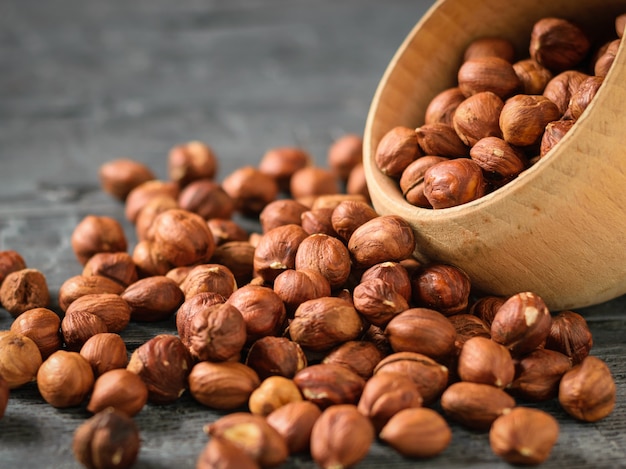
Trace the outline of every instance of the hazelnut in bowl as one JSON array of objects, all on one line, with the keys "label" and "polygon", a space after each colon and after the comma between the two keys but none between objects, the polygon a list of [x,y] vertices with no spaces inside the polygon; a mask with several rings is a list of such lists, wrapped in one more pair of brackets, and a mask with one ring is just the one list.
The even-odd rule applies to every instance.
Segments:
[{"label": "hazelnut in bowl", "polygon": [[[438,0],[418,22],[395,53],[374,95],[364,133],[364,169],[372,202],[378,214],[396,214],[407,220],[415,230],[417,260],[449,263],[466,270],[478,291],[498,295],[509,295],[529,290],[541,296],[551,310],[579,308],[607,301],[626,293],[626,147],[622,136],[626,128],[626,52],[622,40],[626,0],[588,0],[580,3],[569,0],[521,0],[513,3],[500,0]],[[401,176],[423,161],[423,168],[413,169],[414,182],[421,183],[419,196],[409,197]],[[434,118],[429,114],[434,97],[447,92],[449,96]]]}]

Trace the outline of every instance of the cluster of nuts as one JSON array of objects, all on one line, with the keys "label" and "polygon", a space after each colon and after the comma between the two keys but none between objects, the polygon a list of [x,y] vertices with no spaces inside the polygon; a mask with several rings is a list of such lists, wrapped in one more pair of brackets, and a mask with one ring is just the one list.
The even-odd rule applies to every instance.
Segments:
[{"label": "cluster of nuts", "polygon": [[431,99],[425,111],[423,124],[414,129],[403,126],[392,128],[381,139],[374,155],[376,165],[382,173],[397,181],[403,195],[410,204],[423,208],[442,209],[460,205],[477,199],[511,181],[550,151],[570,129],[590,103],[600,87],[612,64],[620,44],[626,17],[626,13],[615,20],[616,37],[596,46],[587,32],[569,20],[551,17],[538,20],[532,29],[527,56],[518,60],[513,42],[501,37],[482,37],[474,40],[467,47],[457,74],[457,85],[444,90]]},{"label": "cluster of nuts", "polygon": [[[371,208],[360,170],[361,139],[350,135],[338,140],[329,150],[329,170],[314,166],[305,151],[295,148],[270,149],[257,167],[241,168],[216,183],[217,158],[208,146],[197,141],[174,147],[168,156],[170,181],[156,180],[150,168],[129,159],[111,161],[100,168],[102,189],[125,203],[125,214],[136,228],[138,241],[132,251],[119,220],[90,214],[77,225],[70,241],[84,272],[63,282],[58,292],[59,312],[48,309],[50,298],[43,274],[27,268],[19,253],[0,251],[0,302],[15,318],[10,331],[0,332],[0,416],[5,408],[9,390],[35,380],[41,396],[50,405],[61,408],[83,405],[94,415],[76,430],[73,447],[76,458],[87,467],[130,467],[138,457],[140,438],[133,417],[148,404],[173,405],[185,391],[208,408],[231,412],[204,427],[210,439],[197,459],[197,467],[276,467],[293,454],[308,453],[320,467],[348,467],[365,458],[376,439],[404,456],[414,458],[433,457],[445,450],[453,437],[448,420],[488,433],[493,452],[511,463],[536,464],[545,461],[558,438],[559,426],[549,413],[516,403],[556,399],[567,413],[584,422],[605,418],[614,408],[616,389],[610,370],[602,360],[589,355],[593,342],[586,320],[572,310],[551,314],[539,296],[526,291],[507,298],[475,295],[467,275],[454,265],[417,263],[412,257],[416,241],[408,222],[396,216],[380,216]],[[130,322],[165,321],[174,318],[176,330],[149,338],[129,354],[121,334]],[[260,232],[248,234],[232,215],[258,216]],[[339,189],[352,183],[351,193]]]}]

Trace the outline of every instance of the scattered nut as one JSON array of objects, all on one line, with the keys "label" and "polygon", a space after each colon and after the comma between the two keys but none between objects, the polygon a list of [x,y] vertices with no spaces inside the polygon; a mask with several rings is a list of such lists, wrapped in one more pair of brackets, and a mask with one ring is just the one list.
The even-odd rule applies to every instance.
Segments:
[{"label": "scattered nut", "polygon": [[569,357],[574,365],[580,363],[589,353],[593,345],[593,339],[592,334],[584,317],[576,312],[570,311],[562,311],[552,317],[551,328],[545,344],[546,349],[554,350],[562,353]]},{"label": "scattered nut", "polygon": [[140,279],[126,287],[120,294],[120,298],[127,303],[129,307],[130,319],[134,321],[151,322],[161,321],[170,318],[182,304],[184,300],[184,293],[176,282],[168,277],[160,275],[156,275]]},{"label": "scattered nut", "polygon": [[125,342],[119,334],[108,332],[97,333],[89,338],[82,346],[79,352],[90,364],[96,378],[109,370],[121,368],[125,368],[128,363],[128,356]]},{"label": "scattered nut", "polygon": [[153,171],[146,165],[138,161],[128,158],[120,158],[106,162],[101,165],[98,172],[100,183],[102,190],[120,201],[124,201],[132,189],[145,182],[155,179]]},{"label": "scattered nut", "polygon": [[266,418],[268,424],[274,428],[285,439],[290,454],[309,452],[312,429],[314,424],[322,413],[319,407],[310,401],[301,400],[287,403],[271,412]]},{"label": "scattered nut", "polygon": [[17,333],[13,331],[0,331],[0,376],[8,386],[9,389],[14,389],[35,380],[39,368],[42,363],[42,357],[36,343],[28,337]]},{"label": "scattered nut", "polygon": [[298,387],[293,380],[282,376],[270,376],[261,382],[261,384],[251,392],[248,402],[248,407],[251,413],[259,415],[266,416],[277,409],[291,402],[295,402],[303,400],[302,396]]},{"label": "scattered nut", "polygon": [[195,465],[196,469],[214,469],[218,468],[225,469],[258,469],[261,467],[247,454],[241,451],[239,447],[224,438],[214,437],[212,436],[199,455]]},{"label": "scattered nut", "polygon": [[196,180],[203,179],[212,179],[217,172],[218,163],[217,158],[212,148],[200,141],[192,141],[182,144],[176,145],[168,152],[168,174],[170,179],[182,187]]},{"label": "scattered nut", "polygon": [[458,371],[460,378],[464,381],[487,384],[500,388],[506,388],[513,380],[515,376],[515,366],[512,357],[506,347],[488,338],[476,336],[470,339],[465,342],[458,358]]},{"label": "scattered nut", "polygon": [[87,261],[95,254],[101,252],[123,252],[127,250],[128,244],[124,230],[120,222],[112,217],[105,216],[87,215],[78,224],[74,229],[71,236],[71,242],[72,248],[80,264],[84,266]]},{"label": "scattered nut", "polygon": [[62,350],[58,350],[49,356],[40,366],[36,376],[38,390],[45,401],[54,407],[59,408],[73,407],[81,405],[92,390],[94,383],[94,375],[90,363],[77,352]]},{"label": "scattered nut", "polygon": [[122,412],[131,417],[137,414],[145,405],[148,399],[148,389],[144,382],[138,375],[123,368],[112,369],[101,374],[95,381],[92,392],[87,405],[87,410],[95,414],[110,407]]},{"label": "scattered nut", "polygon": [[570,358],[559,352],[546,349],[537,349],[533,351],[517,360],[515,364],[516,369],[515,378],[511,383],[507,389],[511,394],[529,401],[543,401],[551,399],[557,396],[560,382],[564,374],[571,369],[572,365]]},{"label": "scattered nut", "polygon": [[265,336],[255,341],[250,347],[246,357],[245,364],[252,368],[258,375],[260,379],[265,379],[271,376],[282,376],[288,378],[292,378],[298,372],[307,366],[307,359],[299,344],[286,337]]},{"label": "scattered nut", "polygon": [[204,361],[194,365],[189,376],[189,390],[194,399],[208,407],[223,410],[232,410],[247,404],[251,394],[260,384],[260,379],[253,369],[238,362],[222,362],[216,363]]},{"label": "scattered nut", "polygon": [[50,300],[50,294],[45,276],[40,270],[31,268],[25,268],[8,273],[4,279],[0,287],[0,303],[15,319],[24,312],[28,310],[41,307],[45,308],[49,306]]},{"label": "scattered nut", "polygon": [[18,316],[11,325],[10,329],[11,331],[28,337],[35,342],[41,353],[42,359],[46,359],[53,352],[61,348],[62,343],[60,331],[61,318],[53,311],[46,308],[35,308],[26,311]]},{"label": "scattered nut", "polygon": [[366,381],[357,374],[348,368],[338,364],[330,363],[322,363],[310,365],[298,372],[293,379],[305,399],[314,403],[323,409],[340,404],[356,404],[359,399]]}]

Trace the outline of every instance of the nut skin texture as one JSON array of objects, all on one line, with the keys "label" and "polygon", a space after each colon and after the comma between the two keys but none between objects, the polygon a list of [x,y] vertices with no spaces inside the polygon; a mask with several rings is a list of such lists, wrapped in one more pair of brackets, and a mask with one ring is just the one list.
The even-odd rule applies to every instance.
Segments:
[{"label": "nut skin texture", "polygon": [[486,182],[481,167],[474,161],[468,158],[457,158],[438,163],[428,168],[424,175],[424,194],[433,209],[442,209],[456,206],[473,201],[486,194]]},{"label": "nut skin texture", "polygon": [[145,342],[133,351],[127,366],[128,370],[139,375],[149,389],[148,402],[155,404],[169,404],[175,402],[187,388],[187,378],[191,369],[192,360],[188,350],[178,337],[170,334],[159,334]]},{"label": "nut skin texture", "polygon": [[225,218],[208,218],[207,223],[213,235],[217,247],[231,241],[248,241],[249,235],[246,229],[240,225],[237,221]]},{"label": "nut skin texture", "polygon": [[564,374],[559,384],[558,399],[560,406],[569,414],[580,421],[589,422],[596,422],[608,416],[614,410],[616,399],[616,385],[610,370],[604,361],[594,356],[587,356],[583,361]]},{"label": "nut skin texture", "polygon": [[432,309],[424,308],[410,308],[396,315],[385,327],[385,333],[394,352],[411,352],[420,353],[437,360],[443,360],[452,354],[455,349],[456,330],[444,315]]},{"label": "nut skin texture", "polygon": [[393,285],[394,289],[405,298],[407,302],[411,301],[412,291],[411,279],[407,268],[399,262],[387,261],[372,266],[364,271],[361,276],[361,282],[363,282],[375,278],[379,278]]},{"label": "nut skin texture", "polygon": [[235,170],[224,178],[222,182],[222,187],[227,194],[233,199],[235,206],[235,211],[239,212],[247,216],[258,216],[265,206],[276,199],[279,191],[278,185],[275,179],[252,166],[244,166]]},{"label": "nut skin texture", "polygon": [[331,170],[326,168],[310,165],[296,171],[291,177],[290,182],[289,191],[292,197],[297,200],[309,197],[314,198],[318,196],[339,194],[340,190],[339,179]]},{"label": "nut skin texture", "polygon": [[312,428],[310,450],[311,456],[318,466],[325,469],[350,467],[355,465],[366,457],[375,439],[375,432],[372,424],[369,419],[361,414],[355,405],[349,404],[342,404],[325,409],[316,421]]},{"label": "nut skin texture", "polygon": [[122,252],[127,250],[128,244],[124,230],[120,222],[112,217],[105,216],[87,215],[78,224],[74,229],[71,235],[71,245],[77,259],[84,266],[88,259],[98,252]]},{"label": "nut skin texture", "polygon": [[196,180],[203,179],[211,179],[215,177],[218,167],[218,161],[213,149],[206,144],[200,141],[190,141],[182,144],[176,145],[169,150],[167,163],[168,169],[168,175],[170,180],[182,187],[187,185]]},{"label": "nut skin texture", "polygon": [[238,362],[224,362],[216,363],[206,361],[195,363],[189,375],[189,389],[192,397],[200,403],[210,408],[222,410],[232,410],[247,404],[251,394],[260,384],[260,379],[253,369]]},{"label": "nut skin texture", "polygon": [[65,280],[59,289],[58,296],[59,306],[64,313],[71,303],[78,298],[84,295],[98,293],[109,293],[120,294],[124,291],[124,287],[117,282],[106,277],[98,275],[85,276],[83,275],[76,275]]},{"label": "nut skin texture", "polygon": [[218,303],[201,309],[199,313],[195,314],[189,325],[188,334],[188,348],[193,358],[197,360],[226,361],[239,356],[246,341],[246,325],[243,316],[235,306],[227,303]]},{"label": "nut skin texture", "polygon": [[479,140],[484,137],[493,136],[500,137],[502,136],[499,124],[499,119],[501,111],[504,105],[504,100],[491,91],[485,91],[471,96],[467,98],[458,105],[453,117],[453,127],[456,133],[466,146],[471,147]]},{"label": "nut skin texture", "polygon": [[89,338],[80,349],[79,353],[89,362],[96,378],[108,371],[120,368],[125,368],[128,363],[128,355],[125,342],[119,334],[109,332],[105,333],[98,333]]},{"label": "nut skin texture", "polygon": [[442,314],[448,316],[465,311],[468,305],[471,286],[469,276],[461,269],[451,265],[434,263],[423,267],[415,271],[411,277],[412,297],[416,305],[436,310]]},{"label": "nut skin texture", "polygon": [[0,252],[0,287],[6,277],[9,273],[24,269],[27,267],[26,263],[24,259],[20,253],[14,250],[5,250]]},{"label": "nut skin texture", "polygon": [[547,17],[539,20],[535,23],[531,32],[529,51],[530,57],[551,70],[557,72],[575,68],[586,56],[590,48],[590,40],[579,26],[565,19]]},{"label": "nut skin texture", "polygon": [[237,289],[237,283],[233,273],[226,267],[219,264],[212,263],[210,264],[200,264],[193,267],[183,281],[181,282],[180,287],[186,300],[197,294],[203,292],[213,292],[227,298]]},{"label": "nut skin texture", "polygon": [[468,428],[480,431],[487,431],[495,419],[511,410],[516,404],[514,398],[505,391],[499,388],[486,384],[467,382],[460,381],[452,384],[444,391],[441,397],[441,406],[446,416]]},{"label": "nut skin texture", "polygon": [[155,175],[149,167],[142,163],[129,158],[119,158],[107,162],[101,165],[98,171],[98,175],[101,187],[104,192],[121,201],[124,201],[132,189],[145,182],[155,179]]},{"label": "nut skin texture", "polygon": [[488,295],[479,298],[474,302],[471,305],[468,312],[478,317],[486,323],[490,327],[497,311],[508,298],[494,295]]},{"label": "nut skin texture", "polygon": [[95,381],[93,389],[87,405],[87,411],[95,414],[110,407],[122,412],[131,417],[140,412],[147,402],[148,398],[148,388],[138,375],[123,368],[109,370],[99,376]]},{"label": "nut skin texture", "polygon": [[430,102],[427,107],[425,112],[424,123],[426,124],[443,123],[451,126],[454,113],[459,104],[466,98],[458,87],[451,87],[437,94]]},{"label": "nut skin texture", "polygon": [[127,220],[134,224],[137,222],[137,218],[142,209],[146,206],[151,199],[161,196],[168,196],[176,201],[180,192],[180,188],[175,182],[153,179],[140,184],[130,191],[125,201],[124,213]]},{"label": "nut skin texture", "polygon": [[362,136],[358,134],[349,133],[341,136],[332,142],[328,149],[326,160],[329,168],[335,173],[340,180],[344,182],[348,180],[351,171],[361,162],[363,153],[363,140]]},{"label": "nut skin texture", "polygon": [[346,200],[341,202],[333,209],[331,217],[331,223],[334,230],[340,239],[347,243],[355,230],[364,223],[378,216],[376,212],[368,203],[361,201]]},{"label": "nut skin texture", "polygon": [[260,385],[252,391],[248,401],[248,407],[251,413],[258,415],[266,416],[275,410],[291,402],[297,402],[303,400],[302,396],[299,389],[292,379],[280,376],[271,376],[262,381]]},{"label": "nut skin texture", "polygon": [[249,284],[237,289],[228,299],[226,303],[236,308],[241,314],[244,320],[247,342],[251,343],[264,336],[273,336],[280,335],[284,327],[286,316],[286,310],[284,304],[280,298],[270,287]]},{"label": "nut skin texture", "polygon": [[209,436],[225,439],[236,446],[263,468],[275,467],[285,462],[289,454],[286,440],[274,428],[267,423],[265,417],[245,412],[235,412],[224,416],[213,422],[205,425],[204,430]]},{"label": "nut skin texture", "polygon": [[25,384],[35,380],[39,368],[42,363],[42,356],[35,342],[26,336],[12,331],[0,331],[0,375],[9,389],[15,389]]},{"label": "nut skin texture", "polygon": [[319,271],[311,269],[288,269],[277,276],[273,285],[274,290],[284,303],[288,314],[292,317],[296,308],[303,302],[317,298],[331,296],[331,286],[327,279]]},{"label": "nut skin texture", "polygon": [[398,374],[389,372],[377,374],[367,381],[365,385],[357,406],[359,412],[370,419],[375,428],[376,432],[380,431],[393,415],[405,408],[418,407],[422,406],[423,400],[415,383],[408,377]]},{"label": "nut skin texture", "polygon": [[18,334],[25,335],[35,342],[39,349],[44,360],[51,354],[60,348],[62,344],[60,330],[61,319],[55,312],[47,308],[35,308],[26,311],[17,317],[11,324],[10,330]]},{"label": "nut skin texture", "polygon": [[129,306],[130,310],[130,318],[133,321],[146,322],[154,322],[166,320],[174,314],[184,301],[184,295],[180,287],[175,281],[168,277],[160,275],[157,275],[140,279],[127,287],[120,295],[121,299],[125,301]]},{"label": "nut skin texture", "polygon": [[89,469],[108,469],[112,468],[125,469],[132,467],[136,460],[140,451],[141,441],[139,431],[133,419],[125,414],[112,408],[101,411],[80,425],[74,432],[72,443],[72,450],[77,461]]},{"label": "nut skin texture", "polygon": [[0,303],[15,319],[24,312],[31,309],[41,307],[48,307],[51,299],[46,277],[40,270],[32,268],[26,268],[8,273],[0,287]]},{"label": "nut skin texture", "polygon": [[118,333],[124,330],[127,326],[131,317],[131,306],[119,295],[111,293],[97,293],[82,296],[78,298],[69,305],[66,311],[66,316],[78,311],[95,315],[101,319],[106,326],[108,332]]},{"label": "nut skin texture", "polygon": [[256,247],[254,256],[253,265],[255,274],[263,278],[265,282],[272,284],[277,276],[285,270],[295,268],[295,258],[299,245],[309,235],[300,225],[292,224],[288,224],[273,229],[262,235]]},{"label": "nut skin texture", "polygon": [[376,165],[381,172],[386,175],[393,178],[399,178],[406,167],[413,161],[422,155],[418,144],[417,135],[414,129],[402,126],[398,126],[389,130],[380,141],[377,148],[374,156]]},{"label": "nut skin texture", "polygon": [[211,259],[212,262],[222,265],[230,271],[234,277],[236,284],[241,286],[250,283],[253,277],[253,264],[255,248],[248,240],[241,241],[228,241],[217,246],[215,251]]},{"label": "nut skin texture", "polygon": [[547,84],[542,94],[557,105],[562,116],[566,113],[571,97],[582,83],[584,81],[590,76],[583,72],[576,70],[566,70],[554,76]]},{"label": "nut skin texture", "polygon": [[583,316],[578,313],[571,311],[562,311],[553,316],[550,332],[546,340],[545,348],[557,351],[562,353],[569,357],[573,365],[580,363],[584,358],[588,356],[593,345],[593,337],[586,320]]},{"label": "nut skin texture", "polygon": [[536,348],[544,345],[550,331],[552,319],[548,308],[539,296],[531,292],[522,292],[509,297],[506,301],[498,310],[491,325],[491,336],[494,341],[507,347],[515,358],[530,352]]},{"label": "nut skin texture", "polygon": [[312,164],[313,159],[309,153],[302,148],[294,147],[275,147],[267,150],[264,154],[259,162],[259,170],[263,173],[274,178],[276,181],[280,190],[286,192],[289,190],[289,184],[292,176],[296,171]]},{"label": "nut skin texture", "polygon": [[56,408],[63,408],[79,406],[83,403],[93,388],[95,378],[90,363],[77,352],[63,350],[59,350],[48,357],[41,365],[37,373],[37,386],[41,395],[46,402]]},{"label": "nut skin texture", "polygon": [[267,422],[271,426],[285,439],[290,454],[304,453],[309,452],[312,429],[314,424],[320,416],[322,412],[319,407],[310,401],[301,400],[287,403],[271,412],[266,418]]},{"label": "nut skin texture", "polygon": [[399,182],[402,193],[406,200],[413,205],[424,208],[433,208],[424,194],[424,175],[427,169],[437,163],[448,160],[447,158],[438,156],[427,155],[419,158],[412,162],[403,172]]},{"label": "nut skin texture", "polygon": [[322,409],[341,404],[357,404],[366,382],[363,378],[348,368],[338,364],[330,363],[321,363],[308,366],[296,374],[293,379],[305,399],[314,403]]},{"label": "nut skin texture", "polygon": [[255,370],[260,379],[264,380],[271,376],[282,376],[288,378],[293,378],[297,372],[301,370],[307,366],[307,359],[299,344],[286,337],[265,336],[255,341],[250,347],[247,354],[245,364]]},{"label": "nut skin texture", "polygon": [[458,360],[458,374],[462,380],[477,383],[488,384],[500,388],[506,388],[513,380],[515,376],[515,364],[507,348],[487,338],[477,336],[466,341],[461,350]]},{"label": "nut skin texture", "polygon": [[190,347],[190,330],[193,319],[195,316],[202,313],[204,309],[209,308],[214,305],[224,303],[227,299],[218,294],[207,292],[197,294],[184,302],[177,311],[175,317],[177,333],[184,345]]},{"label": "nut skin texture", "polygon": [[582,82],[575,92],[571,96],[567,111],[563,117],[567,119],[577,120],[588,106],[595,96],[604,81],[604,78],[599,76],[591,76]]},{"label": "nut skin texture", "polygon": [[106,323],[100,317],[87,311],[77,310],[66,313],[61,322],[61,331],[66,348],[69,350],[78,352],[87,340],[96,334],[109,332]]},{"label": "nut skin texture", "polygon": [[515,177],[527,167],[528,163],[526,158],[522,152],[505,140],[497,137],[485,137],[477,142],[470,150],[470,156],[473,161],[477,162],[486,174],[505,181],[509,180]]},{"label": "nut skin texture", "polygon": [[513,63],[514,70],[521,82],[521,92],[528,95],[537,95],[542,94],[547,84],[553,77],[552,72],[548,69],[534,60],[529,58]]},{"label": "nut skin texture", "polygon": [[147,200],[137,213],[135,223],[135,233],[139,241],[147,240],[150,236],[150,229],[156,217],[163,212],[172,209],[177,209],[181,208],[176,198],[169,194],[158,194]]},{"label": "nut skin texture", "polygon": [[399,261],[409,258],[414,250],[416,241],[414,233],[407,221],[397,215],[384,215],[375,218],[363,224],[354,231],[348,243],[348,248],[356,267],[365,269],[382,262],[391,261]]},{"label": "nut skin texture", "polygon": [[301,242],[298,248],[295,258],[295,266],[296,270],[309,269],[315,270],[322,274],[328,281],[332,289],[340,287],[347,281],[351,271],[351,264],[350,253],[345,245],[338,238],[320,233],[310,235]]},{"label": "nut skin texture", "polygon": [[95,254],[85,264],[83,270],[82,275],[86,276],[95,275],[100,275],[111,279],[126,287],[138,280],[138,276],[137,269],[130,255],[126,252],[104,252]]},{"label": "nut skin texture", "polygon": [[473,40],[465,50],[463,59],[464,61],[471,60],[478,57],[499,57],[509,62],[513,62],[515,55],[515,48],[512,42],[507,39],[495,36],[484,36]]},{"label": "nut skin texture", "polygon": [[569,357],[559,352],[546,349],[538,349],[522,357],[515,362],[516,371],[514,380],[507,389],[508,392],[515,396],[528,401],[545,401],[557,397],[560,381],[563,375],[571,369],[572,365]]},{"label": "nut skin texture", "polygon": [[516,407],[509,412],[497,418],[493,423],[489,432],[489,439],[492,452],[510,464],[537,465],[547,460],[559,436],[559,426],[555,418],[542,410],[523,407]]},{"label": "nut skin texture", "polygon": [[234,444],[223,438],[211,437],[200,453],[196,462],[196,469],[259,469],[260,467],[252,458],[242,451]]},{"label": "nut skin texture", "polygon": [[332,350],[323,358],[322,363],[337,363],[350,369],[366,380],[372,376],[375,367],[383,357],[382,353],[374,343],[362,340],[347,341]]},{"label": "nut skin texture", "polygon": [[305,231],[310,235],[317,234],[324,234],[335,237],[338,236],[332,225],[332,218],[333,208],[329,207],[323,207],[319,208],[311,209],[302,213],[300,224]]},{"label": "nut skin texture", "polygon": [[381,440],[405,457],[414,458],[430,458],[442,453],[449,445],[452,439],[452,432],[444,418],[437,411],[424,407],[414,407],[401,410],[389,419],[378,435]]},{"label": "nut skin texture", "polygon": [[605,77],[608,73],[614,61],[621,42],[621,38],[612,41],[608,44],[604,52],[599,56],[594,65],[594,74],[598,77]]},{"label": "nut skin texture", "polygon": [[477,316],[467,313],[460,313],[448,317],[448,319],[455,329],[456,332],[455,346],[457,357],[466,341],[476,336],[490,338],[490,329],[487,323]]},{"label": "nut skin texture", "polygon": [[520,89],[520,82],[518,77],[514,70],[511,62],[503,58],[490,56],[484,56],[471,59],[464,62],[459,69],[457,75],[458,85],[463,94],[467,97],[474,95],[481,92],[489,91],[494,93],[501,98],[506,99]]},{"label": "nut skin texture", "polygon": [[[433,124],[423,124],[415,130],[417,137],[419,146],[423,155],[437,155],[437,156],[454,158],[468,155],[468,149],[451,125],[439,123]],[[422,156],[418,154],[418,159]]]},{"label": "nut skin texture", "polygon": [[577,121],[560,119],[561,120],[554,121],[547,124],[540,143],[540,157],[545,156],[565,135]]},{"label": "nut skin texture", "polygon": [[366,179],[364,171],[364,166],[362,163],[358,163],[353,169],[350,173],[349,177],[346,183],[346,193],[350,195],[362,197],[366,202],[371,203],[371,197],[370,197]]},{"label": "nut skin texture", "polygon": [[197,214],[207,221],[212,218],[225,219],[230,219],[234,213],[235,205],[232,199],[217,182],[207,179],[202,179],[191,182],[181,190],[177,200],[177,203],[180,208]]},{"label": "nut skin texture", "polygon": [[307,206],[293,199],[278,199],[267,204],[259,215],[259,221],[261,225],[262,232],[265,233],[273,228],[288,224],[300,224],[303,213],[309,210]]},{"label": "nut skin texture", "polygon": [[560,111],[557,105],[543,95],[532,95],[518,94],[508,99],[505,103],[501,112],[499,121],[504,140],[512,145],[520,147],[529,146],[537,143],[541,140],[545,127],[548,123],[558,119],[561,115]]}]

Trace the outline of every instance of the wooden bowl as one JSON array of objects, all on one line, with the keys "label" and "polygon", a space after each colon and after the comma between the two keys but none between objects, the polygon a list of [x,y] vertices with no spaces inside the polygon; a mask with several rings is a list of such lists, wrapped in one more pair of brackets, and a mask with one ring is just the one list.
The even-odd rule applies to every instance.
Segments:
[{"label": "wooden bowl", "polygon": [[375,150],[383,135],[397,125],[416,127],[422,124],[425,110],[430,100],[439,92],[456,84],[456,76],[465,48],[473,39],[483,36],[501,36],[514,40],[520,57],[527,56],[532,25],[541,17],[554,16],[572,20],[595,34],[614,34],[614,18],[626,10],[626,0],[520,0],[513,2],[498,0],[440,0],[422,17],[394,55],[374,95],[364,133],[364,163],[366,178],[374,207],[381,214],[396,214],[406,219],[414,227],[417,243],[415,254],[418,260],[448,263],[458,266],[469,274],[476,288],[490,294],[507,295],[529,290],[541,296],[552,310],[574,309],[604,302],[626,293],[626,84],[626,46],[621,45],[613,66],[591,104],[563,139],[547,155],[512,182],[480,199],[461,206],[437,210],[417,208],[405,201],[396,182],[378,171],[374,159]]}]

